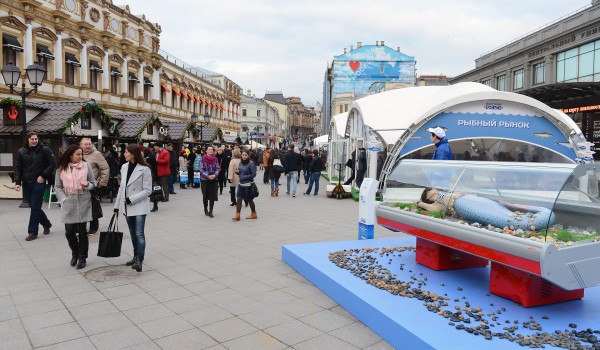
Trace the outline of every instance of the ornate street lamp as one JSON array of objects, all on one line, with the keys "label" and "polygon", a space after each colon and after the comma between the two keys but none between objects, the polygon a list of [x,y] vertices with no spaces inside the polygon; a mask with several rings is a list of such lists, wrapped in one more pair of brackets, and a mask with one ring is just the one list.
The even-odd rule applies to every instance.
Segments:
[{"label": "ornate street lamp", "polygon": [[198,122],[199,116],[195,113],[192,114],[190,118],[191,118],[192,123],[199,127],[200,129],[200,141],[202,144],[203,140],[203,127],[208,126],[210,121],[211,115],[207,112],[203,115],[204,122],[200,121],[201,122]]},{"label": "ornate street lamp", "polygon": [[[19,95],[22,100],[21,116],[23,124],[22,136],[24,141],[26,142],[27,129],[26,110],[26,97],[33,92],[37,93],[39,85],[41,86],[46,73],[45,68],[36,62],[29,66],[25,70],[32,89],[26,92],[25,87],[26,86],[24,80],[22,83],[21,91],[16,91],[14,88],[18,83],[21,73],[19,68],[11,63],[4,66],[1,71],[5,84],[9,86],[10,92]],[[23,200],[19,207],[22,208],[28,208],[29,206],[24,196]]]}]

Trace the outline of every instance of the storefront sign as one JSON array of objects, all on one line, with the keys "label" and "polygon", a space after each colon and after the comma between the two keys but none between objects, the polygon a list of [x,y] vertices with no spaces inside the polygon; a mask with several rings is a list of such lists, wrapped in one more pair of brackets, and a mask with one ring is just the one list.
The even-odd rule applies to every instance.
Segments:
[{"label": "storefront sign", "polygon": [[573,107],[575,108],[560,109],[558,109],[564,113],[569,114],[570,114],[588,111],[591,111],[600,110],[600,105],[589,105],[591,106]]},{"label": "storefront sign", "polygon": [[596,130],[600,130],[600,120],[594,120],[593,125],[593,129]]}]

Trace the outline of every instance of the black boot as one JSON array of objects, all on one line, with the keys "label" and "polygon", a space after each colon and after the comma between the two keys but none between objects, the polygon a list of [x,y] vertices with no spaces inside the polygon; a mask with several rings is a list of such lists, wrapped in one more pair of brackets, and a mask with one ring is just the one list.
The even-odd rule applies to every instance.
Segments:
[{"label": "black boot", "polygon": [[210,203],[210,208],[208,216],[212,218],[214,218],[213,211],[214,203],[212,200]]},{"label": "black boot", "polygon": [[204,212],[206,216],[209,216],[208,208],[206,207],[204,207]]},{"label": "black boot", "polygon": [[127,266],[131,266],[135,263],[136,257],[135,255],[130,261],[127,261],[125,265]]},{"label": "black boot", "polygon": [[137,271],[138,272],[142,272],[142,261],[139,257],[135,257],[134,260],[134,261],[131,267]]},{"label": "black boot", "polygon": [[79,258],[79,259],[76,266],[77,269],[81,269],[85,268],[86,264],[86,259],[84,258]]},{"label": "black boot", "polygon": [[78,255],[74,254],[73,253],[72,258],[70,261],[70,266],[74,267],[77,263],[77,256]]}]

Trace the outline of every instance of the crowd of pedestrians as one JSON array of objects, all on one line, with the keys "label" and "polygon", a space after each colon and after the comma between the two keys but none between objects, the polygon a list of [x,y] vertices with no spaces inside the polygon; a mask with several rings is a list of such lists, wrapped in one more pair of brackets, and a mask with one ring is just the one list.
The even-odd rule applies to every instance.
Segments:
[{"label": "crowd of pedestrians", "polygon": [[90,138],[82,138],[79,143],[70,145],[62,151],[57,161],[50,148],[40,142],[36,133],[30,132],[27,136],[25,145],[18,150],[15,162],[15,190],[24,192],[24,199],[31,209],[26,240],[31,241],[37,239],[40,224],[44,234],[49,234],[52,224],[42,209],[43,197],[48,185],[53,185],[61,211],[61,220],[65,228],[65,234],[71,253],[70,265],[80,269],[86,267],[88,257],[89,235],[97,234],[101,223],[93,206],[93,198],[111,198],[115,215],[121,214],[125,216],[133,248],[133,259],[124,263],[141,273],[145,254],[145,225],[147,214],[158,211],[158,202],[169,202],[176,193],[174,185],[179,182],[179,190],[200,189],[205,216],[215,218],[214,206],[225,189],[229,188],[230,206],[235,207],[233,221],[239,221],[243,204],[250,207],[250,212],[246,219],[258,219],[255,199],[259,191],[256,180],[257,169],[264,169],[262,183],[270,185],[272,197],[278,197],[281,177],[286,176],[286,195],[296,196],[302,170],[305,184],[309,184],[307,194],[314,188],[314,195],[318,194],[320,173],[325,167],[318,151],[300,150],[291,143],[285,150],[273,149],[250,150],[236,146],[215,146],[175,149],[174,145],[157,142],[146,147],[141,144],[120,145],[120,154],[110,145],[106,146],[104,154],[97,150]]}]

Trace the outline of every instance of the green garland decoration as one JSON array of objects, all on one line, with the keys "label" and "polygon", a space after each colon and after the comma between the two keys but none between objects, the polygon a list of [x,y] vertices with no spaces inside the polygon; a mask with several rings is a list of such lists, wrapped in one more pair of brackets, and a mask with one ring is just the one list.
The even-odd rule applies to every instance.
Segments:
[{"label": "green garland decoration", "polygon": [[[91,100],[86,103],[74,114],[70,117],[59,127],[58,131],[61,135],[72,125],[77,124],[82,117],[90,113],[97,118],[104,119],[104,126],[106,127],[111,125],[112,119],[111,115],[105,112],[103,108],[98,105],[95,100]],[[118,129],[115,134],[118,136]]]},{"label": "green garland decoration", "polygon": [[7,106],[14,105],[17,109],[21,110],[22,106],[22,102],[20,100],[11,98],[9,97],[7,97],[0,100],[0,108],[9,107]]},{"label": "green garland decoration", "polygon": [[218,135],[222,141],[223,139],[223,133],[221,129],[222,128],[217,127],[216,131],[213,135],[210,141],[210,142],[214,142],[216,139]]},{"label": "green garland decoration", "polygon": [[[149,118],[148,118],[141,128],[138,131],[135,136],[135,139],[139,141],[141,140],[141,136],[142,134],[147,128],[149,124],[153,124],[154,122],[158,123],[159,127],[164,127],[164,124],[156,114],[154,114]],[[166,139],[170,139],[170,135],[167,135],[168,136],[164,138]]]}]

